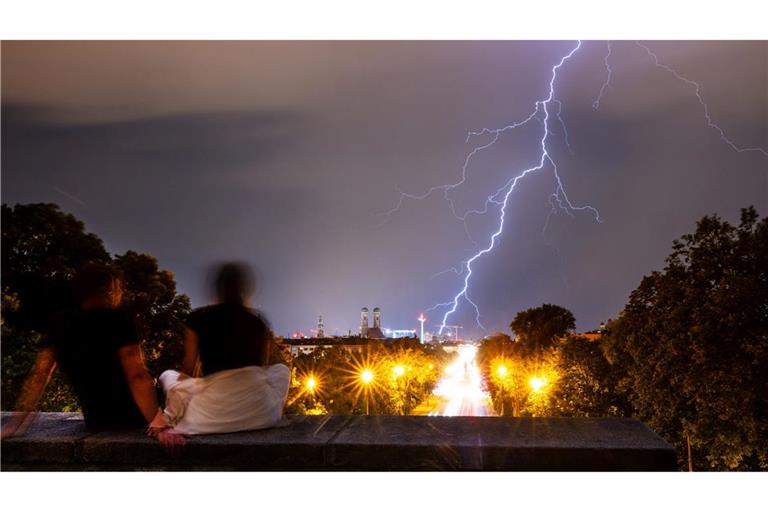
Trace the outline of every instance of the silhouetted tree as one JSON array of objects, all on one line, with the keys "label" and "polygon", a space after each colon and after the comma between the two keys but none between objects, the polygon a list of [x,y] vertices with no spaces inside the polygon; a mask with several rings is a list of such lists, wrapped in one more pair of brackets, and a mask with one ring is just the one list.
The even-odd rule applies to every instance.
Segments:
[{"label": "silhouetted tree", "polygon": [[[70,291],[70,281],[79,268],[89,261],[112,262],[102,242],[95,234],[85,232],[85,225],[72,215],[64,213],[55,204],[20,204],[13,207],[2,205],[2,272],[3,290],[2,313],[2,408],[12,409],[21,385],[34,360],[38,345],[48,331],[52,314],[61,309],[77,307],[78,302]],[[179,359],[184,319],[189,310],[189,299],[184,295],[177,294],[172,273],[158,269],[156,258],[130,251],[112,261],[125,273],[124,306],[135,315],[149,364],[154,374],[176,365]],[[75,410],[78,403],[61,376],[57,375],[48,387],[40,405],[42,410]]]},{"label": "silhouetted tree", "polygon": [[527,352],[534,353],[547,349],[554,345],[556,341],[564,336],[575,328],[575,318],[570,311],[560,306],[551,304],[542,304],[544,305],[517,313],[510,326],[517,336],[517,340]]},{"label": "silhouetted tree", "polygon": [[557,366],[558,376],[558,385],[553,389],[551,399],[548,405],[548,412],[552,415],[575,417],[629,416],[631,411],[625,395],[617,392],[617,382],[620,374],[609,362],[604,355],[601,340],[591,341],[583,337],[571,336],[559,346],[559,356]]},{"label": "silhouetted tree", "polygon": [[125,292],[123,298],[123,307],[132,313],[136,322],[138,332],[143,345],[145,356],[151,373],[156,376],[166,369],[175,368],[180,362],[183,352],[183,344],[184,322],[190,310],[190,302],[187,296],[177,294],[175,281],[172,272],[159,269],[156,257],[129,251],[114,258],[114,265],[124,273],[125,283]]},{"label": "silhouetted tree", "polygon": [[75,272],[90,260],[106,262],[111,259],[97,235],[86,232],[84,224],[72,215],[62,212],[56,204],[32,204],[2,205],[2,272],[3,288],[18,297],[18,308],[14,311],[9,311],[7,321],[12,323],[15,328],[43,332],[51,315],[56,311],[77,305],[70,291],[69,283]]},{"label": "silhouetted tree", "polygon": [[768,469],[768,219],[759,220],[754,207],[742,210],[740,225],[735,227],[715,216],[706,216],[698,222],[695,232],[676,240],[663,270],[644,277],[618,320],[611,323],[606,352],[614,366],[624,371],[620,384],[638,415],[676,447],[682,467],[687,467],[687,443],[692,448],[694,469]]},{"label": "silhouetted tree", "polygon": [[[554,346],[541,350],[530,350],[519,339],[514,341],[506,334],[498,333],[485,339],[478,349],[477,359],[486,389],[489,393],[494,408],[497,414],[505,416],[541,416],[550,414],[547,407],[550,402],[550,394],[557,384],[556,367],[559,355],[558,347]],[[531,387],[531,380],[535,378],[547,383],[544,388],[536,390]]]}]

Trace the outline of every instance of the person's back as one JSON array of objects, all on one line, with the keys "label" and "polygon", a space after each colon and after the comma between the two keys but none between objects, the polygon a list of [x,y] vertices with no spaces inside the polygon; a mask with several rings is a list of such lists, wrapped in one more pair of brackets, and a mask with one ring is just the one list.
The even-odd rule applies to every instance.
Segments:
[{"label": "person's back", "polygon": [[81,309],[62,312],[55,316],[47,344],[53,351],[60,368],[71,385],[80,403],[86,424],[89,428],[101,430],[139,427],[146,425],[147,421],[137,406],[125,377],[119,353],[120,348],[139,343],[132,319],[126,312],[116,309]]},{"label": "person's back", "polygon": [[268,340],[268,326],[260,315],[241,304],[225,303],[205,307],[195,310],[190,316],[187,323],[189,328],[197,335],[199,356],[203,375],[209,375],[220,371],[251,366],[261,366],[266,364],[265,356]]},{"label": "person's back", "polygon": [[[184,345],[184,355],[181,372],[168,370],[159,377],[166,395],[166,414],[175,425],[174,430],[186,434],[222,433],[272,427],[280,420],[290,381],[290,370],[283,364],[266,366],[269,362],[270,331],[267,324],[260,314],[247,308],[246,303],[255,286],[254,278],[246,265],[232,263],[221,266],[216,276],[214,285],[219,304],[195,310],[188,319]],[[202,375],[198,379],[196,369],[199,361]]]},{"label": "person's back", "polygon": [[101,262],[91,262],[80,269],[73,280],[73,285],[80,300],[79,308],[58,313],[51,319],[50,328],[23,386],[15,408],[19,412],[2,430],[2,437],[17,435],[24,432],[27,417],[32,414],[52,375],[59,368],[71,384],[80,404],[86,425],[94,430],[130,429],[148,425],[147,434],[155,436],[166,446],[176,446],[182,439],[166,432],[170,427],[168,419],[159,407],[154,381],[146,368],[139,339],[131,316],[120,308],[123,291],[122,273],[108,264]]}]

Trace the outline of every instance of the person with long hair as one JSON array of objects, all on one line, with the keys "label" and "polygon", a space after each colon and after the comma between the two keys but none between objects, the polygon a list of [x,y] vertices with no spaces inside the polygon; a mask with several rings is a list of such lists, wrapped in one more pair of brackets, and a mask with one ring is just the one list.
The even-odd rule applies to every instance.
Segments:
[{"label": "person with long hair", "polygon": [[166,395],[165,414],[174,426],[173,433],[192,434],[223,433],[272,427],[280,421],[287,396],[291,371],[283,364],[269,365],[271,340],[271,331],[265,319],[259,312],[248,307],[247,302],[255,288],[255,280],[249,266],[238,263],[228,263],[220,266],[213,282],[218,303],[192,311],[187,323],[181,372],[170,370],[163,373],[159,379]]}]

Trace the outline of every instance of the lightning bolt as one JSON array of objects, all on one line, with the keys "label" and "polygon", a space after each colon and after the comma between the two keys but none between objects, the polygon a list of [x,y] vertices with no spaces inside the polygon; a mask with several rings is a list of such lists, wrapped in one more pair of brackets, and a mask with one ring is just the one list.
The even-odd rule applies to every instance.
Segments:
[{"label": "lightning bolt", "polygon": [[[560,121],[566,135],[567,131],[560,115],[562,105],[555,97],[555,85],[558,71],[581,47],[580,40],[571,51],[560,59],[558,63],[552,68],[549,90],[547,97],[536,102],[534,112],[521,123],[516,123],[500,129],[493,130],[485,128],[476,134],[493,133],[494,137],[487,147],[496,142],[502,132],[522,126],[543,111],[541,146],[541,153],[538,165],[525,169],[511,179],[486,201],[485,207],[486,211],[490,203],[499,204],[497,197],[503,194],[503,198],[500,202],[498,227],[491,236],[488,245],[476,253],[464,263],[465,272],[462,287],[449,304],[450,308],[444,313],[439,332],[442,333],[449,318],[458,308],[459,302],[462,298],[475,308],[477,325],[484,329],[477,304],[469,297],[468,290],[473,271],[473,263],[493,250],[497,240],[503,231],[508,201],[520,180],[529,174],[544,169],[548,164],[551,168],[557,183],[554,195],[563,209],[574,211],[588,210],[594,213],[596,220],[600,222],[599,211],[591,206],[574,206],[568,197],[558,172],[557,166],[550,154],[548,146],[548,140],[551,134],[549,124],[551,103],[556,103],[559,107],[558,111],[554,114]],[[462,184],[466,179],[466,164],[462,173]]]},{"label": "lightning bolt", "polygon": [[723,129],[712,120],[708,105],[704,100],[701,94],[701,85],[698,83],[680,74],[668,65],[661,63],[656,53],[643,43],[636,41],[636,45],[645,50],[648,55],[652,58],[656,67],[663,69],[680,81],[694,88],[695,95],[702,107],[707,126],[715,130],[719,133],[721,140],[737,152],[741,153],[746,152],[758,152],[768,157],[768,152],[765,148],[757,147],[742,147],[738,146],[728,137]]},{"label": "lightning bolt", "polygon": [[[468,154],[461,169],[460,179],[453,183],[435,186],[420,195],[406,193],[398,190],[400,194],[397,204],[390,210],[381,214],[385,219],[381,225],[387,222],[390,216],[398,211],[406,199],[423,200],[441,190],[453,216],[464,224],[464,230],[469,240],[476,245],[468,229],[467,220],[470,215],[484,215],[494,208],[498,208],[498,223],[486,246],[461,263],[460,267],[447,269],[432,276],[433,278],[444,273],[451,272],[463,277],[461,288],[450,301],[436,304],[425,311],[431,311],[441,308],[448,308],[443,315],[439,332],[443,332],[450,316],[456,312],[462,299],[474,308],[476,324],[484,330],[479,308],[469,295],[468,291],[473,271],[473,264],[494,249],[498,238],[503,232],[508,202],[518,183],[528,175],[546,169],[551,169],[557,186],[549,199],[551,207],[541,234],[546,232],[551,216],[561,211],[572,217],[574,212],[590,212],[598,223],[602,222],[599,211],[591,205],[575,206],[569,198],[548,145],[552,132],[550,128],[551,117],[558,119],[565,145],[572,154],[567,128],[562,118],[562,102],[556,96],[555,88],[558,72],[582,47],[583,42],[579,42],[552,67],[547,96],[535,102],[533,111],[526,118],[500,128],[485,128],[467,133],[466,143],[475,138],[490,136],[490,141],[475,146]],[[543,127],[540,141],[541,151],[538,164],[523,170],[511,178],[486,199],[482,208],[469,210],[459,215],[450,192],[466,183],[469,165],[473,157],[494,145],[504,133],[527,125],[535,120]],[[759,147],[740,147],[731,140],[720,126],[713,122],[708,105],[703,99],[700,84],[683,76],[671,67],[661,62],[656,54],[642,42],[635,43],[651,57],[656,67],[663,69],[680,81],[694,88],[694,93],[702,107],[707,126],[717,131],[722,141],[737,152],[758,152],[768,157],[768,151]],[[606,77],[593,104],[595,111],[599,109],[602,98],[611,85],[613,71],[610,64],[612,48],[609,40],[603,61],[606,71]],[[552,103],[557,104],[557,110],[551,111]]]},{"label": "lightning bolt", "polygon": [[602,85],[600,89],[597,97],[593,103],[593,108],[597,111],[600,107],[600,103],[605,92],[611,85],[612,73],[613,73],[609,61],[612,51],[611,42],[607,40],[607,52],[604,58],[604,64],[607,72],[605,81]]}]

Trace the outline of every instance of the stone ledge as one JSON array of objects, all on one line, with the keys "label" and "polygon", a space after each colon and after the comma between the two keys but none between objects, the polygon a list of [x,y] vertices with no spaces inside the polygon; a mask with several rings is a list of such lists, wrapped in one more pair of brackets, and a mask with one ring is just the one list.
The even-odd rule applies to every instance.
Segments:
[{"label": "stone ledge", "polygon": [[[86,430],[79,413],[40,413],[23,437],[2,440],[2,470],[397,470],[484,470],[565,471],[676,470],[676,462],[673,448],[639,421],[627,418],[556,418],[349,416],[295,416],[287,418],[282,426],[258,431],[192,437],[179,455],[168,454],[153,440],[136,431],[91,433]],[[3,421],[10,414],[3,412]]]}]

